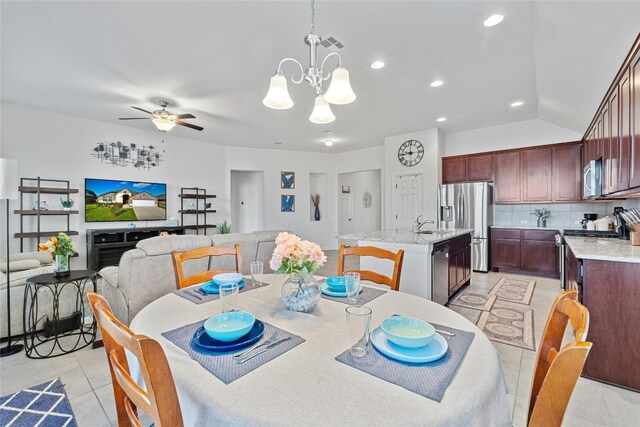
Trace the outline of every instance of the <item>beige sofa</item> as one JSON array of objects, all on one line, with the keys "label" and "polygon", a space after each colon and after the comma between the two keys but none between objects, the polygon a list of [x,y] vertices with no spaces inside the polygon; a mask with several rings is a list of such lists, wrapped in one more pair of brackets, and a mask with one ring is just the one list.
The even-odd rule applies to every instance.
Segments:
[{"label": "beige sofa", "polygon": [[[9,260],[11,287],[10,300],[11,306],[11,330],[12,336],[21,335],[23,332],[23,312],[24,290],[27,279],[42,274],[51,273],[53,270],[53,258],[49,252],[26,252],[10,255]],[[0,260],[0,338],[5,338],[7,335],[7,324],[6,320],[7,304],[7,289],[6,260],[1,258]],[[52,304],[42,304],[40,307],[42,315],[52,316]],[[63,309],[67,306],[64,297],[60,301]]]},{"label": "beige sofa", "polygon": [[[208,236],[196,235],[172,236],[161,236],[139,241],[135,248],[124,253],[118,267],[106,267],[99,272],[102,278],[102,293],[108,301],[118,319],[128,325],[136,314],[148,304],[165,295],[176,290],[176,285],[172,260],[170,255],[173,250],[180,252],[206,246],[230,246],[236,244],[241,245],[243,274],[249,274],[251,261],[263,261],[265,273],[272,272],[268,265],[275,246],[275,239],[280,231],[259,231],[252,233],[238,233]],[[235,268],[233,257],[224,256],[188,261],[184,263],[185,275],[189,276],[207,270]]]}]

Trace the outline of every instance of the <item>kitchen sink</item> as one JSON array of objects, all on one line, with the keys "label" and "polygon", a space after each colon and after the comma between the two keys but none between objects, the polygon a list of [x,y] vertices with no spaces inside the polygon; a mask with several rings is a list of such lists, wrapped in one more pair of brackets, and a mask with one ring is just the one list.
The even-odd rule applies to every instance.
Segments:
[{"label": "kitchen sink", "polygon": [[436,234],[437,232],[438,231],[427,230],[423,230],[425,231],[419,231],[415,233],[417,234]]}]

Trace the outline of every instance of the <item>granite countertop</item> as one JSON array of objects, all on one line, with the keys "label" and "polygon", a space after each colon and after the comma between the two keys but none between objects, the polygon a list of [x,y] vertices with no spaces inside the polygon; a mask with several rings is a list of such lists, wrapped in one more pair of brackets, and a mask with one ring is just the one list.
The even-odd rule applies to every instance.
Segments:
[{"label": "granite countertop", "polygon": [[583,229],[578,226],[559,226],[543,227],[539,227],[532,225],[492,225],[491,228],[506,229],[519,229],[536,230],[540,230],[561,231],[567,229]]},{"label": "granite countertop", "polygon": [[576,257],[580,259],[636,263],[640,263],[640,246],[632,246],[628,241],[611,238],[573,237],[565,237],[564,239]]},{"label": "granite countertop", "polygon": [[433,230],[434,234],[419,234],[415,233],[410,229],[390,229],[386,230],[362,233],[355,233],[346,235],[338,236],[339,239],[350,240],[376,241],[392,243],[408,244],[429,245],[451,239],[465,234],[472,233],[474,229]]}]

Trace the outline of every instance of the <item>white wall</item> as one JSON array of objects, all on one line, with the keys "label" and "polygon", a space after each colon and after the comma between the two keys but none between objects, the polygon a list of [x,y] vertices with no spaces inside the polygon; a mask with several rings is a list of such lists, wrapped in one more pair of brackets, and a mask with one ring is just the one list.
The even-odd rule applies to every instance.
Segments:
[{"label": "white wall", "polygon": [[[384,181],[386,206],[385,210],[386,228],[392,228],[394,224],[393,201],[394,180],[398,175],[423,174],[423,205],[422,214],[425,220],[432,220],[437,224],[437,187],[440,180],[440,166],[442,154],[439,149],[442,147],[441,134],[436,128],[428,130],[387,137],[384,144],[385,156]],[[406,140],[414,139],[420,141],[424,147],[424,157],[418,165],[411,167],[405,166],[399,162],[397,154],[399,148]]]},{"label": "white wall", "polygon": [[[72,260],[72,268],[86,268],[86,242],[84,230],[90,228],[126,227],[129,222],[107,223],[84,223],[84,178],[95,178],[167,183],[167,218],[178,217],[180,187],[201,186],[220,198],[212,200],[214,209],[218,209],[219,214],[210,215],[210,220],[216,222],[223,218],[228,210],[218,204],[225,194],[224,147],[177,136],[178,132],[167,134],[163,145],[160,132],[144,130],[103,122],[7,103],[3,103],[1,122],[1,157],[19,160],[19,177],[37,177],[66,180],[70,180],[72,188],[77,188],[81,191],[71,197],[75,202],[74,208],[80,209],[81,214],[71,216],[70,228],[81,233],[72,237],[80,256]],[[164,162],[149,171],[129,167],[114,167],[91,156],[92,151],[98,142],[117,141],[142,145],[153,145],[166,150]],[[44,228],[66,226],[62,217],[44,217],[42,222]],[[52,209],[60,207],[59,198],[53,194],[42,197]],[[19,217],[10,213],[11,235],[19,230]],[[36,250],[38,245],[34,239],[25,240],[25,250]],[[11,238],[11,252],[19,252],[19,240]],[[159,223],[139,221],[138,226],[151,226]],[[10,211],[19,208],[19,201],[11,202]],[[1,217],[2,224],[6,221],[3,203]],[[188,135],[188,129],[179,133]]]},{"label": "white wall", "polygon": [[264,201],[264,173],[261,171],[233,171],[232,169],[230,176],[231,194],[230,192],[231,212],[231,220],[234,232],[244,233],[256,231],[264,229],[264,212],[265,208]]},{"label": "white wall", "polygon": [[581,140],[582,135],[567,129],[539,119],[533,119],[496,126],[455,133],[446,134],[446,141],[444,145],[444,155],[449,156],[532,146]]},{"label": "white wall", "polygon": [[[353,197],[353,211],[352,220],[349,225],[349,230],[344,232],[339,228],[339,234],[357,233],[380,230],[381,226],[381,170],[373,170],[338,174],[338,192],[344,186],[350,186],[350,193]],[[363,199],[366,191],[372,195],[371,205],[368,209],[364,207]],[[339,214],[343,211],[339,208]]]}]

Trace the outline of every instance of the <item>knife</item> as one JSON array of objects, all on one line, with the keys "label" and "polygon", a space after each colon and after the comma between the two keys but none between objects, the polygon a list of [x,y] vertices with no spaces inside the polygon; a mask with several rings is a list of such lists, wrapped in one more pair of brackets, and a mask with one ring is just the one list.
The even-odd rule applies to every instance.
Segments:
[{"label": "knife", "polygon": [[251,354],[250,355],[243,358],[236,359],[236,364],[241,364],[257,356],[278,345],[290,340],[293,337],[289,336],[276,341],[264,347],[258,351]]},{"label": "knife", "polygon": [[457,336],[453,333],[441,330],[436,329],[435,331],[438,333],[452,337]]}]

